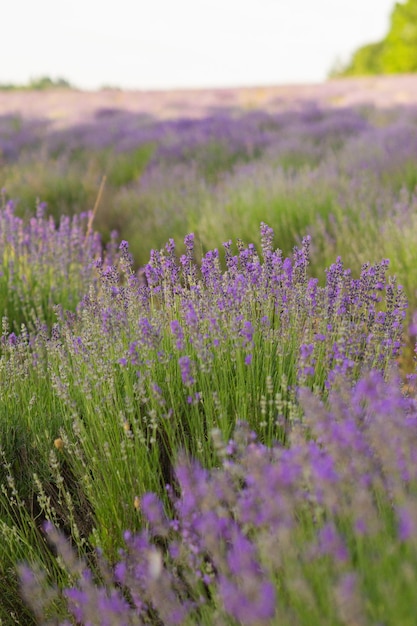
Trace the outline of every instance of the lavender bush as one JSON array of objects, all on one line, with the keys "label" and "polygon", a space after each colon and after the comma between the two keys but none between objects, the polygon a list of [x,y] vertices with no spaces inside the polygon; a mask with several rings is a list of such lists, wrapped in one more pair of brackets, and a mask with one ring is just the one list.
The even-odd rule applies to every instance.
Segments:
[{"label": "lavender bush", "polygon": [[308,237],[300,249],[295,249],[293,258],[284,258],[279,250],[273,250],[273,230],[262,224],[262,258],[252,245],[243,246],[234,254],[230,241],[225,244],[227,271],[221,272],[217,249],[206,254],[199,269],[193,258],[193,236],[186,236],[186,253],[177,261],[172,241],[160,252],[153,252],[145,269],[146,283],[142,285],[132,270],[126,241],[121,244],[123,276],[119,277],[114,267],[100,268],[101,288],[85,297],[76,316],[69,316],[46,347],[50,384],[63,417],[59,435],[65,443],[65,461],[88,492],[95,519],[95,542],[110,552],[118,546],[117,534],[107,532],[113,526],[121,533],[135,524],[134,497],[170,482],[177,449],[184,447],[207,468],[218,462],[208,441],[210,430],[219,428],[224,437],[229,437],[237,420],[245,419],[258,433],[262,442],[269,445],[277,438],[285,442],[287,425],[298,418],[297,389],[307,385],[318,395],[325,395],[341,377],[353,381],[372,367],[385,371],[399,355],[406,304],[404,293],[392,277],[386,278],[387,262],[363,267],[360,276],[354,279],[339,259],[328,269],[324,288],[308,275]]},{"label": "lavender bush", "polygon": [[[417,412],[415,402],[402,397],[397,379],[385,382],[381,372],[373,371],[352,386],[344,385],[323,404],[308,388],[300,391],[303,421],[290,429],[287,446],[278,443],[266,448],[246,423],[238,423],[233,438],[224,443],[217,429],[210,433],[222,463],[211,471],[183,457],[176,468],[177,494],[169,491],[173,512],[168,516],[161,501],[154,493],[145,494],[136,508],[146,524],[140,534],[125,533],[125,544],[116,567],[101,566],[99,581],[85,564],[75,558],[66,542],[50,525],[46,531],[77,582],[63,592],[67,608],[76,623],[87,624],[265,624],[413,624],[417,558],[416,507]],[[38,601],[36,576],[27,569],[22,569],[23,589],[41,623],[59,623],[47,616],[47,604]],[[46,600],[54,598],[51,588]]]},{"label": "lavender bush", "polygon": [[[114,253],[114,243],[104,251],[99,234],[92,229],[93,214],[89,213],[77,215],[72,218],[62,216],[57,228],[53,219],[45,216],[45,204],[38,202],[36,215],[28,220],[24,220],[15,214],[15,202],[7,199],[5,190],[2,190],[2,204],[0,208],[0,315],[3,321],[3,335],[7,335],[7,331],[20,334],[21,324],[32,327],[44,325],[51,327],[56,320],[54,306],[59,305],[65,310],[74,310],[82,297],[95,282],[95,273],[93,262],[95,258],[103,258],[104,263],[117,262]],[[14,341],[15,335],[9,336],[7,341]]]}]

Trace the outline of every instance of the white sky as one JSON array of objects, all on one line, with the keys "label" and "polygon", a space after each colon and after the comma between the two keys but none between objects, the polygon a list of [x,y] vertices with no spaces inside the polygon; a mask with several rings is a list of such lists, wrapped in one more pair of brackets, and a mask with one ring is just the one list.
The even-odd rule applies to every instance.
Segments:
[{"label": "white sky", "polygon": [[48,75],[53,78],[62,77],[81,88],[96,89],[104,85],[143,89],[271,85],[318,82],[323,81],[337,58],[345,61],[358,46],[380,39],[386,34],[394,0],[114,0],[1,0],[0,83],[25,83],[32,78]]}]

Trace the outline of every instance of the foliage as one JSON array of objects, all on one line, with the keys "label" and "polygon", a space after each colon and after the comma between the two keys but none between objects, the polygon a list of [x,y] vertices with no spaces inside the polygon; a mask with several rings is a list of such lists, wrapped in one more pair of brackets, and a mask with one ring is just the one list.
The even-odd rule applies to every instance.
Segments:
[{"label": "foliage", "polygon": [[383,52],[385,49],[386,43],[383,41],[364,45],[353,53],[352,59],[349,65],[345,68],[338,68],[331,74],[331,78],[335,78],[339,76],[376,75],[387,73],[382,60]]},{"label": "foliage", "polygon": [[0,84],[0,91],[30,90],[39,90],[41,91],[49,89],[73,89],[74,87],[65,79],[60,77],[55,79],[53,79],[48,76],[41,76],[43,77],[34,78],[29,81],[27,85],[5,84]]},{"label": "foliage", "polygon": [[386,40],[386,48],[383,55],[383,63],[387,73],[417,72],[417,2],[414,0],[409,0],[403,4],[396,3],[392,16],[392,25]]},{"label": "foliage", "polygon": [[417,0],[407,0],[403,3],[396,2],[392,12],[389,30],[385,38],[381,41],[363,46],[354,53],[351,61],[346,67],[333,73],[333,77],[338,76],[344,76],[407,73],[413,73],[417,71]]}]

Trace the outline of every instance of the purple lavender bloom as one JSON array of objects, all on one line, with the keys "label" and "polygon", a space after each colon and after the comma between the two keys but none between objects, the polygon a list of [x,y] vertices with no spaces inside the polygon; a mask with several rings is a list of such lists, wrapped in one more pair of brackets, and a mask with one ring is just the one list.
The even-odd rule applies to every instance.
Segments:
[{"label": "purple lavender bloom", "polygon": [[161,253],[155,250],[151,250],[150,259],[149,263],[145,265],[144,270],[148,286],[154,290],[157,293],[160,289],[161,284],[163,280],[163,271],[161,257]]},{"label": "purple lavender bloom", "polygon": [[323,555],[328,555],[333,557],[337,561],[346,561],[348,557],[348,552],[344,542],[333,523],[326,523],[318,533],[318,538],[320,553]]},{"label": "purple lavender bloom", "polygon": [[12,347],[12,345],[16,345],[18,340],[17,337],[14,332],[13,332],[9,334],[8,338],[8,342]]},{"label": "purple lavender bloom", "polygon": [[183,356],[178,359],[179,365],[183,384],[186,386],[190,386],[194,384],[195,380],[192,375],[192,362],[188,356]]},{"label": "purple lavender bloom", "polygon": [[244,626],[249,626],[257,624],[268,624],[275,614],[276,591],[273,584],[269,582],[261,582],[253,580],[247,581],[243,587],[237,583],[222,576],[219,580],[219,592],[225,608],[228,614]]},{"label": "purple lavender bloom", "polygon": [[194,247],[194,233],[190,233],[185,237],[184,242],[188,255],[192,255],[192,254]]},{"label": "purple lavender bloom", "polygon": [[243,337],[243,346],[245,347],[249,344],[253,344],[253,340],[254,330],[252,323],[249,321],[245,321],[242,328],[241,333]]},{"label": "purple lavender bloom", "polygon": [[174,336],[176,339],[176,347],[178,351],[180,351],[184,349],[184,333],[182,328],[178,320],[172,320],[170,324],[171,331]]},{"label": "purple lavender bloom", "polygon": [[169,528],[169,524],[163,509],[162,501],[153,493],[147,493],[141,497],[141,510],[147,521],[150,523],[153,533],[163,536],[167,535]]},{"label": "purple lavender bloom", "polygon": [[411,539],[417,540],[417,525],[415,515],[415,510],[410,510],[407,506],[402,506],[397,508],[398,524],[398,537],[400,541],[405,542]]},{"label": "purple lavender bloom", "polygon": [[265,261],[270,258],[273,252],[273,243],[274,233],[273,229],[263,222],[261,222],[261,243],[262,253]]},{"label": "purple lavender bloom", "polygon": [[118,616],[123,620],[129,610],[129,605],[120,592],[112,590],[109,595],[106,589],[96,588],[93,596],[92,589],[90,585],[84,590],[75,588],[66,590],[65,595],[68,600],[68,608],[77,621],[81,623],[96,624],[100,624],[104,626],[112,626],[115,622]]}]

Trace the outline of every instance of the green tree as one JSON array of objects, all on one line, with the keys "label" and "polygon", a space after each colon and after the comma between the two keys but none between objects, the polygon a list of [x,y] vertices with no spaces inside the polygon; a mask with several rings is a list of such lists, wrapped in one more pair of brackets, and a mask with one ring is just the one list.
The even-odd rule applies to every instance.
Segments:
[{"label": "green tree", "polygon": [[404,4],[396,3],[391,18],[391,26],[388,34],[385,40],[384,48],[381,57],[382,67],[384,73],[398,73],[417,72],[417,0],[409,0]]},{"label": "green tree", "polygon": [[404,3],[396,3],[391,14],[389,32],[383,40],[363,46],[354,53],[351,60],[346,66],[330,73],[331,77],[340,76],[365,75],[417,72],[417,0],[408,0]]},{"label": "green tree", "polygon": [[332,76],[372,75],[384,73],[382,67],[381,58],[384,46],[384,41],[375,43],[366,45],[360,48],[355,52],[349,65],[340,71],[333,72]]},{"label": "green tree", "polygon": [[29,83],[28,88],[30,89],[43,90],[53,88],[71,88],[70,83],[66,80],[62,78],[52,79],[48,76],[43,76],[38,78],[32,79]]},{"label": "green tree", "polygon": [[0,84],[0,91],[27,90],[45,90],[54,88],[67,89],[74,89],[73,85],[65,79],[60,77],[56,79],[53,79],[48,76],[42,76],[42,77],[31,79],[28,84],[23,85],[21,84]]}]

